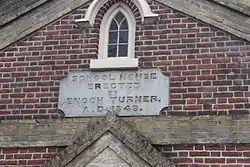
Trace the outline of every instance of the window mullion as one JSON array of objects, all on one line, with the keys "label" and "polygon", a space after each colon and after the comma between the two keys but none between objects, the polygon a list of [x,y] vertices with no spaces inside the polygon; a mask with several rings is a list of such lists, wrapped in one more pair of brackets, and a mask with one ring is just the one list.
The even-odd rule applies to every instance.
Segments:
[{"label": "window mullion", "polygon": [[118,28],[117,41],[117,53],[116,57],[119,57],[119,46],[120,32],[120,25],[118,23]]}]

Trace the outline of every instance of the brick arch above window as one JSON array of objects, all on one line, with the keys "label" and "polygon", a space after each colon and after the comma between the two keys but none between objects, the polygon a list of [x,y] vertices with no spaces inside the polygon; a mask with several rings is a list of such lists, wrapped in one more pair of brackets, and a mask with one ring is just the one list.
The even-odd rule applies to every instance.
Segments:
[{"label": "brick arch above window", "polygon": [[[109,8],[102,18],[100,26],[99,42],[98,59],[92,60],[90,62],[90,69],[113,68],[138,68],[138,58],[134,57],[135,33],[135,29],[136,23],[135,16],[131,9],[124,3],[120,2],[117,2]],[[125,19],[126,25],[123,29],[116,19],[116,18],[120,13],[122,17],[121,24]],[[112,24],[116,22],[116,25]],[[113,27],[112,29],[112,25],[117,27]]]},{"label": "brick arch above window", "polygon": [[135,18],[136,24],[139,24],[143,22],[141,21],[143,21],[139,10],[135,4],[130,0],[115,0],[111,1],[107,1],[99,10],[96,15],[95,20],[93,24],[100,25],[104,17],[108,11],[110,11],[111,8],[115,8],[113,7],[118,5],[116,4],[124,4],[121,6],[127,6],[127,7],[131,12],[134,18]]},{"label": "brick arch above window", "polygon": [[76,23],[80,23],[81,24],[85,27],[90,27],[94,25],[96,17],[101,8],[105,8],[108,10],[107,8],[111,7],[114,4],[118,2],[123,2],[127,4],[132,10],[134,9],[138,9],[140,14],[142,24],[143,23],[148,23],[153,22],[158,18],[158,14],[153,13],[151,10],[151,9],[146,0],[93,0],[91,4],[89,6],[86,13],[84,18],[75,20]]}]

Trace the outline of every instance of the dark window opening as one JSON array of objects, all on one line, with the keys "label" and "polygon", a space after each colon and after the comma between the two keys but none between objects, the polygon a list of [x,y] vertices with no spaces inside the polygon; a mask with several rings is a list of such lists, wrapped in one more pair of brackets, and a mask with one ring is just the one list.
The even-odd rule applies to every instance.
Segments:
[{"label": "dark window opening", "polygon": [[109,32],[108,52],[108,57],[127,57],[128,51],[128,34],[129,32],[128,27],[128,23],[126,18],[122,12],[118,12],[112,20],[110,25]]}]

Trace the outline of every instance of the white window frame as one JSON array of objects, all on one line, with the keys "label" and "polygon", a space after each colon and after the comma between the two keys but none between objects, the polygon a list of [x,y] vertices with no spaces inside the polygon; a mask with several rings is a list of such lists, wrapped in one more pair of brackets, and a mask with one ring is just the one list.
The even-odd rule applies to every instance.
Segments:
[{"label": "white window frame", "polygon": [[[133,12],[132,12],[128,6],[122,3],[116,3],[110,8],[104,16],[100,26],[99,41],[98,59],[92,59],[90,62],[90,68],[92,69],[123,68],[138,68],[138,58],[133,57],[135,56],[134,50],[135,48],[135,35],[136,23]],[[109,30],[112,19],[114,18],[119,11],[123,13],[127,20],[129,29],[128,38],[128,46],[127,57],[108,57],[108,50]]]}]

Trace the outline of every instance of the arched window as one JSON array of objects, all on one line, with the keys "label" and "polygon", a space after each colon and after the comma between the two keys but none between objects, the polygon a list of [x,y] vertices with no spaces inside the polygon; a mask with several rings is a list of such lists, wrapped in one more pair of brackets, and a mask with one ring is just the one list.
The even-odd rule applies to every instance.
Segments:
[{"label": "arched window", "polygon": [[103,68],[133,68],[138,67],[138,59],[134,57],[135,35],[135,28],[136,24],[133,12],[132,12],[128,6],[123,3],[116,3],[108,10],[104,16],[100,26],[99,42],[98,59],[96,60],[91,60],[90,64],[90,68],[96,69]]},{"label": "arched window", "polygon": [[108,57],[126,57],[128,52],[128,32],[129,34],[128,24],[127,20],[123,13],[119,11],[112,20],[110,25],[109,32],[108,52]]}]

